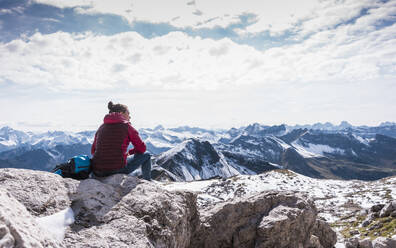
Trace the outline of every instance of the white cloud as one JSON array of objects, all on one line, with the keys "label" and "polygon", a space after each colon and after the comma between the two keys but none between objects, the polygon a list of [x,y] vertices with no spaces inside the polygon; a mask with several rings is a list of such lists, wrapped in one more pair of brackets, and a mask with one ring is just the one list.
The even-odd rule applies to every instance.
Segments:
[{"label": "white cloud", "polygon": [[4,44],[0,44],[0,64],[0,79],[23,85],[43,85],[55,90],[88,89],[113,89],[125,85],[147,89],[217,89],[250,85],[269,85],[281,82],[307,82],[330,81],[351,82],[379,78],[395,78],[395,64],[394,55],[396,51],[396,24],[368,33],[361,24],[369,21],[358,21],[354,24],[344,25],[334,29],[318,32],[305,41],[297,44],[269,49],[263,52],[258,51],[247,45],[240,45],[228,39],[215,40],[189,36],[180,32],[174,32],[164,36],[147,39],[134,32],[123,33],[110,36],[98,36],[90,33],[75,35],[61,32],[45,35],[38,33],[24,40],[17,40]]},{"label": "white cloud", "polygon": [[[96,127],[106,109],[104,104],[114,95],[133,108],[140,126],[162,124],[175,125],[184,124],[206,126],[215,124],[240,125],[258,121],[269,123],[296,123],[349,120],[364,124],[389,120],[394,121],[395,101],[394,94],[396,75],[396,24],[378,27],[383,21],[392,21],[396,13],[396,2],[356,1],[320,1],[320,5],[310,2],[279,2],[280,8],[263,1],[245,2],[239,1],[207,2],[198,0],[187,2],[170,1],[164,5],[166,1],[148,2],[136,2],[129,8],[131,2],[123,1],[119,6],[115,0],[108,7],[106,1],[72,1],[47,1],[60,7],[80,6],[76,11],[87,13],[111,13],[123,16],[130,21],[143,20],[154,22],[166,22],[181,27],[226,26],[239,20],[239,14],[251,13],[256,15],[247,30],[237,30],[242,34],[253,35],[264,30],[279,34],[287,30],[297,31],[302,36],[310,34],[306,39],[296,40],[295,44],[282,46],[259,51],[250,46],[237,44],[229,39],[215,40],[189,36],[180,32],[173,32],[163,36],[147,39],[134,32],[129,32],[108,36],[95,35],[91,33],[73,34],[60,32],[47,35],[36,34],[6,43],[0,43],[0,87],[2,92],[10,92],[10,98],[0,99],[2,106],[8,105],[17,106],[10,109],[2,109],[0,114],[17,123],[22,120],[20,113],[36,124],[50,119],[56,129],[65,123],[73,129],[78,128],[73,121],[78,108],[81,113],[79,127],[83,125]],[[50,88],[49,96],[70,92],[68,96],[55,100],[40,96],[42,88]],[[25,89],[34,91],[33,95],[39,95],[35,102],[23,95],[13,93],[13,89]],[[358,17],[361,9],[371,7],[366,14],[348,25],[344,22]],[[76,92],[96,92],[76,97]],[[95,94],[95,101],[90,101],[90,94]],[[295,11],[296,4],[303,6]],[[81,105],[81,99],[87,100]]]},{"label": "white cloud", "polygon": [[35,2],[53,5],[61,8],[72,7],[79,13],[86,14],[106,13],[122,16],[132,24],[135,21],[145,21],[153,23],[168,23],[173,26],[183,28],[187,27],[198,28],[212,28],[216,26],[225,27],[241,21],[240,17],[248,14],[255,17],[249,19],[250,25],[245,29],[237,29],[237,33],[248,33],[253,34],[268,31],[273,35],[282,34],[286,31],[298,32],[300,36],[334,27],[359,16],[362,10],[371,8],[370,12],[378,12],[379,16],[391,11],[388,7],[396,5],[394,1],[385,2],[378,0],[346,0],[342,1],[332,0],[306,0],[302,1],[288,0],[267,1],[253,0],[240,1],[236,0],[198,0],[194,1],[184,0],[161,1],[153,0],[115,0],[111,1],[91,0],[34,0]]}]

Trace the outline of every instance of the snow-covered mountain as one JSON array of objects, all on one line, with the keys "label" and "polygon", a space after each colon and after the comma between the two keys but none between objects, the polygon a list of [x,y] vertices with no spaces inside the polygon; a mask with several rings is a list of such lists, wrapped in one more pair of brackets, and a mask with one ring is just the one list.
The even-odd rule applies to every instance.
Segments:
[{"label": "snow-covered mountain", "polygon": [[139,133],[142,138],[145,142],[149,151],[154,154],[158,154],[162,152],[166,151],[172,148],[186,140],[192,138],[196,138],[203,139],[212,143],[216,143],[223,138],[229,138],[229,134],[224,130],[210,130],[194,127],[189,127],[185,126],[176,128],[165,128],[162,126],[158,126],[153,129],[147,128],[139,129]]},{"label": "snow-covered mountain", "polygon": [[220,176],[226,178],[240,174],[237,169],[229,165],[222,154],[216,151],[214,147],[209,142],[191,138],[182,142],[175,147],[159,155],[155,160],[156,164],[178,176],[183,181],[189,181],[207,179]]},{"label": "snow-covered mountain", "polygon": [[[139,129],[140,135],[147,145],[148,151],[157,156],[156,160],[162,168],[185,180],[193,180],[218,176],[241,174],[258,174],[273,168],[286,168],[308,176],[319,178],[350,179],[372,180],[396,174],[396,123],[384,123],[377,127],[355,127],[346,122],[342,122],[339,126],[328,123],[305,126],[289,126],[285,125],[267,126],[256,123],[243,127],[226,130],[211,130],[194,127],[167,128],[160,126],[153,128]],[[82,154],[89,154],[95,131],[88,131],[76,133],[56,131],[57,132],[35,133],[18,131],[8,127],[2,127],[0,131],[0,167],[11,167],[47,170],[75,155]],[[201,145],[207,154],[217,154],[218,159],[209,160],[205,158],[195,160],[189,158],[200,156],[195,149],[200,149]],[[214,167],[213,172],[206,169]],[[197,141],[199,146],[193,146]]]},{"label": "snow-covered mountain", "polygon": [[92,144],[94,135],[95,132],[91,131],[79,132],[78,133],[58,131],[41,133],[37,133],[18,131],[7,126],[0,129],[0,152],[10,150],[21,147],[30,147],[34,149],[44,149],[53,148],[59,145],[86,144]]}]

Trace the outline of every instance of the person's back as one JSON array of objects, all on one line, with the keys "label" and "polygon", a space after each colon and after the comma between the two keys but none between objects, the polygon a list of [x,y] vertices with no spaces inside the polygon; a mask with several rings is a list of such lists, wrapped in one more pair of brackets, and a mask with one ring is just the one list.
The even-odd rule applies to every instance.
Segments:
[{"label": "person's back", "polygon": [[[139,166],[142,165],[143,178],[150,180],[151,178],[151,163],[149,154],[145,153],[146,147],[144,143],[140,138],[137,131],[130,125],[129,109],[124,105],[120,104],[113,105],[110,101],[108,107],[110,113],[105,116],[103,124],[99,128],[95,135],[95,139],[92,145],[91,154],[92,152],[92,167],[93,171],[96,176],[106,176],[117,173],[129,174]],[[130,142],[132,142],[134,148],[127,152],[127,149]],[[133,158],[127,161],[127,155],[135,154]]]},{"label": "person's back", "polygon": [[94,170],[99,171],[109,171],[124,168],[126,161],[126,156],[124,156],[123,151],[127,149],[122,146],[125,146],[127,142],[126,140],[128,137],[128,125],[124,123],[107,123],[105,118],[105,123],[98,129],[96,137],[96,145],[92,160],[94,166]]}]

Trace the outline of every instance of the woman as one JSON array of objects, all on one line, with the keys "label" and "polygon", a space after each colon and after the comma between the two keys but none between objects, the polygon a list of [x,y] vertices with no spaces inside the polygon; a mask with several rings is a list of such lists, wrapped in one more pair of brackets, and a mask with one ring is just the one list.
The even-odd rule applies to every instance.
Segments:
[{"label": "woman", "polygon": [[[129,121],[130,119],[128,107],[122,104],[114,104],[110,101],[108,104],[109,113],[104,118],[104,123],[100,126],[95,135],[95,138],[91,148],[93,173],[97,176],[102,177],[118,173],[129,174],[139,167],[141,164],[142,168],[143,179],[151,180],[151,163],[150,154],[146,153],[146,146],[139,136],[138,132],[132,127]],[[127,152],[130,141],[134,147]],[[133,158],[127,160],[127,156],[134,154]]]}]

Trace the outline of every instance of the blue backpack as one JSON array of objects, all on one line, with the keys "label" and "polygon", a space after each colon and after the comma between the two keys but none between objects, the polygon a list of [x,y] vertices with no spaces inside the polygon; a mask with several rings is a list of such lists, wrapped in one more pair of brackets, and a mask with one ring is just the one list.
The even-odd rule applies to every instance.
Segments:
[{"label": "blue backpack", "polygon": [[91,173],[91,161],[88,155],[79,155],[73,157],[69,159],[67,163],[60,164],[55,167],[52,171],[54,173],[60,175],[64,178],[71,178],[79,180],[81,180],[89,178],[89,174]]}]

